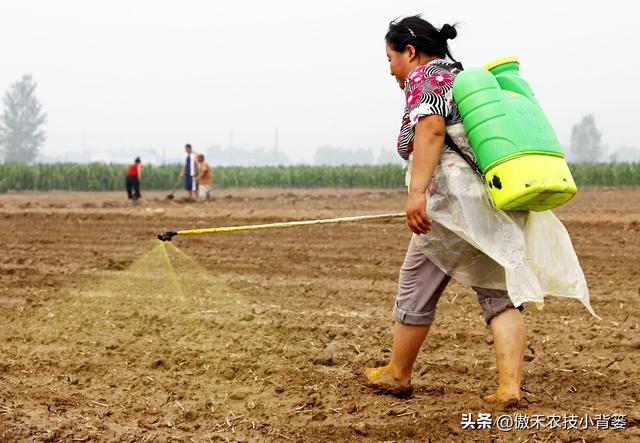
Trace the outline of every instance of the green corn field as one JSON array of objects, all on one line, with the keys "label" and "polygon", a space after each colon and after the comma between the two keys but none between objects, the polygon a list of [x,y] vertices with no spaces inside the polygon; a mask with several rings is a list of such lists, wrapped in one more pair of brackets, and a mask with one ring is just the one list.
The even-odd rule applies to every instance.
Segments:
[{"label": "green corn field", "polygon": [[[402,166],[393,164],[363,165],[330,167],[323,166],[233,167],[213,167],[213,175],[214,187],[220,188],[233,187],[276,187],[299,188],[334,187],[345,188],[402,188],[404,184],[404,172]],[[121,191],[124,187],[124,178],[127,166],[118,164],[77,164],[67,163],[30,165],[14,163],[0,164],[0,192],[29,190],[36,191],[60,190],[67,191]],[[640,186],[640,163],[589,163],[569,164],[577,186]],[[149,190],[170,190],[179,182],[180,164],[159,166],[144,165],[142,189]]]}]

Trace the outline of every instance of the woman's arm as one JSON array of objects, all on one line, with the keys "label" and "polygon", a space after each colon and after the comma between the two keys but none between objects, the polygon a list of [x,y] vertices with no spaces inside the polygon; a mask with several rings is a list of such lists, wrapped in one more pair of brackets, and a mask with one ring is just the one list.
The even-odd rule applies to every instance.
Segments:
[{"label": "woman's arm", "polygon": [[142,167],[141,163],[138,167],[137,171],[138,175],[139,182],[143,181],[142,180]]},{"label": "woman's arm", "polygon": [[420,119],[415,126],[415,135],[413,147],[413,158],[408,200],[406,208],[407,222],[412,231],[417,234],[426,234],[431,228],[431,221],[426,214],[426,191],[431,181],[434,172],[439,162],[445,135],[445,125],[444,118],[439,115],[430,115]]}]

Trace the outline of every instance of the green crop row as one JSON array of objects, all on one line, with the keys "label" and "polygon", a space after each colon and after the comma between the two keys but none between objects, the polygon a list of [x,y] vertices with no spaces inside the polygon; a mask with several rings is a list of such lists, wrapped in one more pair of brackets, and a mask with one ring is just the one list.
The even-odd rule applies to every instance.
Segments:
[{"label": "green crop row", "polygon": [[640,162],[633,162],[631,163],[577,163],[569,165],[575,181],[578,186],[584,185],[593,186],[640,186]]},{"label": "green crop row", "polygon": [[[327,167],[317,166],[265,167],[218,167],[213,169],[213,181],[215,187],[290,187],[295,188],[318,187],[381,187],[388,188],[403,186],[404,173],[400,165],[374,165]],[[15,164],[0,164],[0,190],[34,190],[103,191],[115,191],[123,189],[126,166],[115,164],[74,164],[68,163],[27,165],[14,163]],[[143,165],[143,190],[168,190],[180,185],[180,165],[167,165],[161,166]]]},{"label": "green crop row", "polygon": [[[404,171],[400,165],[388,164],[384,165],[364,165],[329,167],[325,166],[235,167],[214,167],[213,172],[214,187],[283,187],[298,188],[331,187],[351,188],[356,187],[381,188],[401,188],[404,183]],[[9,163],[0,165],[0,192],[11,190],[36,190],[41,191],[56,190],[79,191],[118,191],[124,188],[125,165],[92,163],[86,164],[61,163],[55,164],[25,164]],[[586,185],[607,186],[640,186],[640,163],[601,163],[595,164],[581,163],[570,165],[573,176],[578,186]],[[167,165],[161,166],[145,165],[143,171],[143,190],[169,190],[179,185],[180,165]]]}]

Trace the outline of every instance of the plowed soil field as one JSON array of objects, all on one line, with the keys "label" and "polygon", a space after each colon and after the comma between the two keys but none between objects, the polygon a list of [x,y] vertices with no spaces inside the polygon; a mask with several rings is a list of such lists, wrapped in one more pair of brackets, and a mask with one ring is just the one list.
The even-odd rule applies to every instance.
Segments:
[{"label": "plowed soil field", "polygon": [[[491,337],[472,290],[452,281],[440,302],[437,320],[418,358],[413,379],[417,390],[408,401],[374,393],[360,383],[361,368],[386,362],[390,354],[393,304],[397,277],[411,233],[402,220],[193,236],[177,236],[170,247],[161,246],[154,236],[166,230],[263,223],[404,211],[404,190],[271,190],[241,189],[216,191],[214,201],[199,203],[165,199],[165,193],[144,193],[139,204],[130,204],[121,193],[12,193],[0,195],[0,441],[529,441],[640,441],[640,189],[584,189],[573,201],[555,211],[569,231],[589,283],[593,307],[603,320],[595,319],[575,300],[550,298],[543,311],[527,306],[523,312],[528,336],[524,380],[525,397],[517,406],[491,406],[481,399],[498,385]],[[518,417],[519,429],[463,429],[463,414]]]}]

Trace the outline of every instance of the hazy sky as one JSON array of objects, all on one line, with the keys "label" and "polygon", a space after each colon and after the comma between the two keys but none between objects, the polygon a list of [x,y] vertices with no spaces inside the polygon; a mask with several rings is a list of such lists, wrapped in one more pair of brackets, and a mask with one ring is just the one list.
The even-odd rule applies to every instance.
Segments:
[{"label": "hazy sky", "polygon": [[633,129],[640,127],[637,109],[640,99],[638,7],[631,1],[411,1],[210,1],[111,0],[107,1],[58,0],[54,1],[2,0],[0,7],[0,93],[24,73],[32,73],[38,85],[37,93],[48,115],[45,156],[75,151],[164,150],[169,155],[181,155],[184,143],[191,142],[197,150],[206,150],[211,145],[273,148],[275,128],[279,128],[279,148],[296,161],[311,160],[316,146],[327,145],[349,148],[393,149],[403,110],[403,95],[390,75],[384,49],[384,36],[390,19],[419,12],[435,25],[459,22],[458,37],[450,42],[453,54],[467,66],[480,65],[499,56],[516,55],[521,59],[521,74],[529,81],[563,143],[568,143],[572,125],[591,112],[611,150],[624,144],[638,146]]}]

